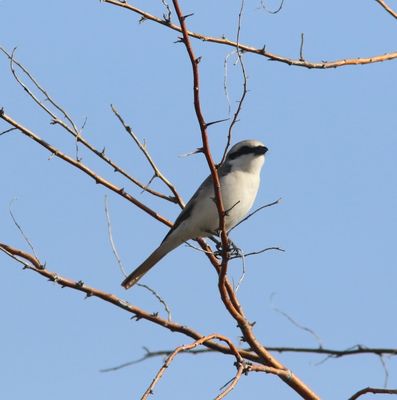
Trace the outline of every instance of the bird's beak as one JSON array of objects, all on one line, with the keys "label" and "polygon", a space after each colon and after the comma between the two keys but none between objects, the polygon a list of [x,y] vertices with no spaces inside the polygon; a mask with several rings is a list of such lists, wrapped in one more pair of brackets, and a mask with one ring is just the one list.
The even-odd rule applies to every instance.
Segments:
[{"label": "bird's beak", "polygon": [[255,153],[259,155],[264,155],[268,150],[269,149],[265,146],[257,146],[255,149]]}]

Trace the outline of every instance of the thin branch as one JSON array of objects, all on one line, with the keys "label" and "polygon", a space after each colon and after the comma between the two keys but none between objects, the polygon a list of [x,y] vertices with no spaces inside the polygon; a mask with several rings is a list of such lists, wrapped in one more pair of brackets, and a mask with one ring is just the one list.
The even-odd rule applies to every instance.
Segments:
[{"label": "thin branch", "polygon": [[389,5],[388,6],[384,0],[374,0],[379,4],[392,16],[397,19],[397,12],[395,12]]},{"label": "thin branch", "polygon": [[284,0],[281,1],[280,5],[277,9],[273,11],[268,9],[266,6],[264,1],[262,0],[261,0],[259,9],[260,8],[261,8],[270,14],[275,14],[279,13],[282,9],[284,4]]},{"label": "thin branch", "polygon": [[[145,187],[145,185],[122,169],[105,154],[105,148],[101,151],[96,148],[83,137],[81,132],[68,114],[49,94],[44,88],[30,72],[27,68],[15,59],[14,54],[15,53],[9,54],[4,48],[0,47],[0,51],[4,53],[10,60],[10,68],[13,75],[18,84],[20,85],[33,101],[51,117],[53,125],[59,125],[74,137],[76,141],[81,143],[98,157],[112,167],[114,171],[119,173],[132,183],[143,189],[153,195],[158,197],[175,203],[176,202],[175,198],[163,194],[157,191]],[[15,70],[15,65],[19,67],[21,71],[25,74],[37,89],[44,96],[44,100],[42,102],[25,83],[20,79]],[[70,125],[69,125],[55,114],[50,108],[45,105],[45,101],[49,103],[57,110],[62,113]],[[84,123],[81,129],[84,129],[85,121]],[[78,156],[76,161],[79,161]]]},{"label": "thin branch", "polygon": [[[382,55],[378,55],[370,57],[358,58],[342,59],[331,61],[313,62],[305,60],[303,61],[286,57],[269,52],[263,48],[258,48],[240,43],[239,47],[242,51],[251,53],[266,57],[270,60],[279,62],[294,66],[312,69],[325,69],[334,68],[352,65],[361,65],[387,61],[392,60],[397,58],[397,52],[390,52]],[[125,2],[118,0],[103,0],[104,2],[123,8],[140,15],[146,19],[153,21],[177,32],[182,32],[181,26],[175,25],[142,10]],[[186,31],[188,35],[193,38],[199,39],[203,41],[229,46],[235,48],[237,44],[236,42],[222,37],[222,38],[207,36],[203,34],[190,31]]]},{"label": "thin branch", "polygon": [[59,150],[42,139],[30,130],[19,123],[6,114],[3,109],[0,109],[0,118],[16,128],[22,133],[48,150],[55,156],[63,160],[79,169],[92,178],[98,184],[102,185],[126,199],[157,220],[170,227],[173,225],[171,222],[129,194],[121,187],[119,187],[97,174],[81,162],[75,160],[69,156],[63,153]]},{"label": "thin branch", "polygon": [[163,298],[153,289],[145,284],[137,283],[137,286],[141,287],[147,290],[155,296],[158,301],[162,304],[167,314],[167,320],[170,321],[172,320],[172,315],[171,311],[169,307]]},{"label": "thin branch", "polygon": [[272,307],[273,310],[278,313],[285,317],[285,318],[295,326],[300,329],[308,333],[315,339],[321,349],[322,346],[322,340],[319,335],[318,336],[314,330],[303,325],[298,322],[287,313],[284,311],[276,307]]},{"label": "thin branch", "polygon": [[38,258],[33,245],[29,238],[28,237],[25,233],[23,229],[16,219],[13,213],[12,208],[13,203],[18,199],[15,198],[11,200],[9,204],[9,213],[15,225],[21,234],[23,238],[29,247],[32,251],[36,259]]},{"label": "thin branch", "polygon": [[259,207],[257,209],[250,213],[237,224],[231,229],[230,228],[229,233],[238,226],[250,218],[258,212],[266,208],[276,205],[280,203],[282,199],[281,198],[277,199],[277,200]]},{"label": "thin branch", "polygon": [[127,274],[124,267],[114,242],[113,237],[112,230],[112,226],[109,212],[107,195],[105,195],[104,200],[105,214],[107,223],[108,235],[112,250],[113,253],[118,265],[121,272],[124,277],[128,276],[127,275]]},{"label": "thin branch", "polygon": [[6,129],[5,131],[1,132],[0,131],[0,136],[1,136],[14,130],[15,130],[17,129],[13,127],[13,128]]},{"label": "thin branch", "polygon": [[[255,255],[261,254],[268,251],[276,251],[285,252],[285,250],[279,247],[276,247],[272,246],[274,247],[269,247],[256,251],[254,251],[244,254],[244,257],[247,257]],[[243,256],[236,254],[238,255],[235,255],[231,256],[231,259],[240,258]]]},{"label": "thin branch", "polygon": [[[33,271],[53,282],[61,287],[67,287],[80,292],[85,293],[87,297],[95,297],[133,314],[133,318],[137,320],[144,319],[161,326],[173,332],[177,332],[196,340],[200,339],[205,336],[187,326],[162,318],[155,313],[150,313],[113,294],[105,292],[88,285],[81,281],[69,279],[49,270],[36,258],[32,255],[26,252],[3,243],[0,243],[0,250],[18,262],[23,264],[25,268]],[[207,347],[224,354],[234,355],[229,346],[225,346],[210,340],[202,343]],[[239,354],[245,359],[254,362],[260,362],[260,358],[257,355],[250,351],[239,349]]]},{"label": "thin branch", "polygon": [[362,396],[363,395],[370,393],[373,394],[389,394],[394,395],[392,394],[397,394],[397,389],[385,389],[379,388],[367,387],[361,390],[360,390],[353,395],[347,400],[355,400]]},{"label": "thin branch", "polygon": [[247,76],[244,64],[241,50],[239,44],[240,40],[241,26],[242,16],[244,8],[244,0],[242,0],[238,16],[238,23],[236,41],[236,50],[239,63],[243,79],[243,88],[242,92],[237,108],[235,112],[228,130],[227,141],[222,158],[220,164],[222,164],[226,157],[226,155],[231,143],[232,133],[234,127],[238,120],[239,115],[242,109],[242,107],[248,91],[247,86]]},{"label": "thin branch", "polygon": [[224,342],[230,347],[231,353],[235,355],[236,360],[237,372],[235,376],[231,382],[222,393],[217,396],[215,400],[224,398],[236,385],[238,381],[241,377],[245,367],[245,365],[241,356],[238,351],[238,350],[230,339],[222,335],[218,334],[213,334],[202,338],[190,344],[180,346],[175,349],[167,358],[164,363],[141,398],[141,400],[146,400],[150,394],[152,394],[154,388],[161,378],[166,370],[177,355],[181,352],[188,351],[200,345],[204,345],[207,341],[216,339]]},{"label": "thin branch", "polygon": [[[397,356],[397,348],[370,348],[360,345],[355,346],[345,350],[332,349],[328,348],[318,347],[313,348],[307,347],[270,346],[266,347],[268,351],[279,353],[318,354],[321,355],[327,355],[333,359],[345,357],[365,355],[373,355],[378,357],[387,356]],[[101,370],[101,372],[106,372],[115,371],[146,360],[157,357],[169,356],[174,350],[163,350],[151,351],[145,348],[145,354],[141,357],[135,360]],[[217,350],[215,350],[208,348],[204,349],[198,349],[187,351],[186,354],[195,355],[201,355],[211,353]],[[251,351],[247,347],[246,351]]]},{"label": "thin branch", "polygon": [[300,61],[305,61],[303,52],[304,44],[304,33],[301,33],[301,39],[299,55],[300,55],[299,58]]},{"label": "thin branch", "polygon": [[[154,162],[145,145],[140,142],[140,141],[129,125],[127,125],[122,117],[115,107],[111,104],[111,108],[113,112],[123,126],[126,131],[129,135],[134,141],[138,147],[142,152],[152,168],[156,177],[158,177],[171,191],[175,197],[176,202],[182,208],[184,207],[184,203],[182,199],[177,191],[170,181],[167,179]],[[147,184],[143,189],[146,190],[148,186]]]}]

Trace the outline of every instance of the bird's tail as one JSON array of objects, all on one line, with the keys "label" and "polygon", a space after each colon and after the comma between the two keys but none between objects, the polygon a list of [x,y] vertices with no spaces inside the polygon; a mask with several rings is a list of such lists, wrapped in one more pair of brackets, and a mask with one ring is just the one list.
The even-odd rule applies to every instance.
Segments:
[{"label": "bird's tail", "polygon": [[176,247],[175,243],[172,243],[165,241],[139,266],[129,275],[125,279],[121,284],[125,289],[129,289],[139,281],[151,268],[167,254]]}]

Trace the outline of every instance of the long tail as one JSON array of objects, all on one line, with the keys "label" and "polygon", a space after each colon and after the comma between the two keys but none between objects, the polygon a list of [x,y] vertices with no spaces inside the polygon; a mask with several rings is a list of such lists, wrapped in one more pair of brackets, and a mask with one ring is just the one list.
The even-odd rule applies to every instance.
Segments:
[{"label": "long tail", "polygon": [[176,244],[177,243],[169,243],[172,241],[165,241],[139,266],[129,275],[125,279],[121,284],[125,289],[129,289],[134,285],[159,261],[167,254],[172,250],[177,247],[180,243]]}]

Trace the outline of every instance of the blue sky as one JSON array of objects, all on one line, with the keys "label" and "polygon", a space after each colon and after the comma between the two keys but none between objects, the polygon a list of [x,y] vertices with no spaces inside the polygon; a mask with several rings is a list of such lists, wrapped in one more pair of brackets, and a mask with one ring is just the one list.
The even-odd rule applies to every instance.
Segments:
[{"label": "blue sky", "polygon": [[[247,274],[238,294],[249,318],[256,321],[255,333],[268,346],[318,346],[317,341],[274,310],[276,306],[301,324],[314,330],[326,348],[345,349],[355,345],[396,347],[396,246],[397,206],[396,61],[330,70],[310,70],[284,65],[248,53],[244,58],[249,80],[249,93],[234,134],[234,141],[256,137],[269,147],[256,207],[282,197],[281,203],[262,212],[234,231],[231,238],[246,251],[279,245],[286,253],[270,252],[247,259]],[[176,42],[178,34],[148,21],[139,24],[137,15],[97,1],[0,1],[0,6],[0,44],[9,50],[17,46],[16,56],[81,126],[87,117],[84,136],[144,183],[151,178],[150,168],[109,109],[112,102],[146,144],[157,163],[186,201],[209,171],[203,156],[179,157],[201,145],[192,102],[191,71],[185,49]],[[2,319],[0,397],[9,399],[32,398],[139,398],[163,361],[157,358],[105,375],[98,370],[141,357],[143,345],[152,350],[170,349],[191,340],[142,321],[131,322],[128,314],[98,300],[61,288],[22,268],[5,256],[0,254]],[[9,214],[9,202],[15,198],[11,208],[40,256],[51,270],[121,296],[145,309],[163,312],[156,299],[140,287],[126,293],[119,285],[122,278],[109,245],[103,199],[107,192],[114,238],[125,266],[131,270],[157,246],[168,229],[92,181],[15,131],[0,137],[1,192],[0,199],[1,241],[28,250]],[[396,50],[397,22],[374,1],[286,2],[281,12],[273,16],[258,8],[260,1],[246,1],[240,41],[292,58],[299,58],[300,34],[305,33],[304,56],[314,61],[373,56]],[[219,332],[240,340],[233,320],[225,313],[218,295],[216,277],[203,255],[183,246],[164,259],[143,281],[157,290],[171,306],[174,320],[207,334]],[[329,360],[319,365],[323,357],[303,354],[283,354],[277,356],[324,399],[343,399],[365,386],[382,387],[386,376],[380,360],[372,355]],[[213,398],[234,373],[231,358],[214,355],[195,357],[181,355],[167,371],[155,392],[157,398]],[[6,57],[0,57],[0,108],[50,142],[73,156],[75,142],[63,130],[49,124],[50,120],[22,91],[12,77]],[[223,88],[225,55],[232,49],[193,40],[196,54],[202,56],[201,67],[203,110],[208,121],[229,117]],[[185,13],[195,12],[188,22],[190,29],[216,36],[235,37],[239,2],[180,2]],[[243,378],[229,399],[260,398],[297,399],[297,395],[275,377],[253,374]],[[171,220],[179,214],[177,208],[128,185],[129,192]],[[219,159],[224,146],[227,123],[210,127],[210,140],[214,156]],[[233,106],[241,93],[241,70],[231,62],[228,71],[230,94]],[[118,185],[126,183],[82,148],[83,161]],[[397,387],[397,360],[385,358],[389,387]],[[161,16],[164,10],[160,1],[130,3]],[[230,275],[238,280],[242,264],[236,260],[230,264]],[[268,8],[277,8],[278,2],[268,0]],[[166,190],[158,181],[153,187]],[[0,132],[8,127],[1,121]]]}]

